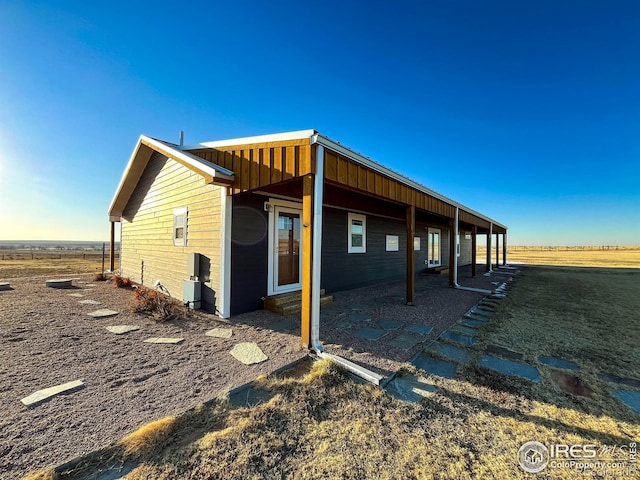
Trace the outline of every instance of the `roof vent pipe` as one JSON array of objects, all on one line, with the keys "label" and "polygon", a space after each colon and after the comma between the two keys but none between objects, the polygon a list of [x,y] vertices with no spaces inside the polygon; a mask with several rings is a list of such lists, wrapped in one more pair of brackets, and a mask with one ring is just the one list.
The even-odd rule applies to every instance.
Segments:
[{"label": "roof vent pipe", "polygon": [[182,146],[184,145],[184,131],[181,130],[179,134],[179,145]]}]

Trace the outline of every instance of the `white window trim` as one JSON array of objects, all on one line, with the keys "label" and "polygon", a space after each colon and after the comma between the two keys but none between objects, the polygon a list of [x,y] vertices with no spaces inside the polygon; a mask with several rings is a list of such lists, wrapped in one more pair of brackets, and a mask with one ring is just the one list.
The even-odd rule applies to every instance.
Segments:
[{"label": "white window trim", "polygon": [[420,251],[421,249],[421,239],[419,236],[415,236],[414,239],[414,251]]},{"label": "white window trim", "polygon": [[457,234],[456,237],[456,253],[457,257],[460,257],[461,253],[461,249],[460,234]]},{"label": "white window trim", "polygon": [[[347,236],[348,234],[348,253],[366,253],[366,216],[349,212],[348,215]],[[351,230],[352,224],[352,220],[358,220],[362,222],[363,232],[362,237],[362,246],[352,246],[352,234]]]},{"label": "white window trim", "polygon": [[[173,214],[173,225],[172,234],[173,242],[174,246],[187,246],[188,226],[188,212],[186,207],[174,209]],[[176,221],[179,216],[184,216],[183,231],[183,238],[177,238],[176,233]]]}]

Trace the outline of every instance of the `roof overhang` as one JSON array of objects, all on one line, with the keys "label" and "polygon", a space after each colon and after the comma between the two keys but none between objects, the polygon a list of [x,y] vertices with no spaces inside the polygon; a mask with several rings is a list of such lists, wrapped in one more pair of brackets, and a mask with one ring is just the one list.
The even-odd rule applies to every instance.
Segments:
[{"label": "roof overhang", "polygon": [[119,184],[108,211],[110,221],[118,221],[122,216],[123,212],[153,153],[157,152],[177,162],[202,176],[207,184],[228,185],[233,184],[234,176],[232,171],[223,168],[199,157],[181,150],[178,146],[149,137],[141,135],[133,151]]}]

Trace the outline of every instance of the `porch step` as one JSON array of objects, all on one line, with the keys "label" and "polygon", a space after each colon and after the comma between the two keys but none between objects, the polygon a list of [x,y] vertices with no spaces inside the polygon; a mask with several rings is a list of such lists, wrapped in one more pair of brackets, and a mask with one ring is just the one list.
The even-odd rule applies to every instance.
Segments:
[{"label": "porch step", "polygon": [[[293,292],[269,296],[264,299],[263,308],[270,311],[283,315],[287,315],[301,311],[301,291]],[[325,294],[325,289],[321,289],[320,292],[321,296],[320,301],[321,305],[332,303],[333,299],[333,296]]]},{"label": "porch step", "polygon": [[449,268],[446,266],[437,266],[439,267],[434,267],[426,269],[427,273],[444,275],[449,273]]}]

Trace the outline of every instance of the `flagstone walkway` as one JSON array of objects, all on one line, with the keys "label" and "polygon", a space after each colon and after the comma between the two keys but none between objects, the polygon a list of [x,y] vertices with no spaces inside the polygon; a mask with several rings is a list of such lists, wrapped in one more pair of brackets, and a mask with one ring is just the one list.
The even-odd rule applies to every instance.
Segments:
[{"label": "flagstone walkway", "polygon": [[[438,338],[423,350],[414,356],[410,363],[419,371],[425,374],[448,379],[457,379],[459,366],[468,366],[475,365],[498,374],[536,383],[541,382],[540,368],[548,368],[552,379],[563,392],[580,397],[591,398],[594,390],[570,372],[580,370],[580,365],[572,360],[543,354],[537,357],[538,366],[524,361],[524,354],[504,347],[488,344],[482,352],[475,348],[479,343],[476,338],[486,324],[490,322],[501,300],[508,297],[513,278],[501,284],[489,295],[472,308],[454,325],[440,334]],[[436,386],[428,383],[428,378],[400,375],[387,384],[385,388],[390,395],[411,402],[416,402],[438,390]],[[609,388],[610,393],[640,416],[640,380],[616,376],[605,372],[600,372],[599,379],[615,388]],[[512,270],[513,275],[517,275],[517,270]]]}]

